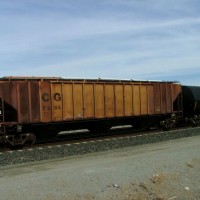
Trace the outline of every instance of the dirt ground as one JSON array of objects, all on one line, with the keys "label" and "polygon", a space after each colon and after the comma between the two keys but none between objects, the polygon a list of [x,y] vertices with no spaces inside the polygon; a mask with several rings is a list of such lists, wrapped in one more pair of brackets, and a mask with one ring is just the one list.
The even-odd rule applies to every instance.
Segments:
[{"label": "dirt ground", "polygon": [[126,148],[99,153],[89,154],[81,156],[67,157],[66,158],[14,166],[0,167],[0,200],[8,200],[12,199],[19,200],[98,200],[143,200],[147,199],[158,200],[195,200],[200,199],[200,136],[189,137],[191,138],[176,139],[176,140]]}]

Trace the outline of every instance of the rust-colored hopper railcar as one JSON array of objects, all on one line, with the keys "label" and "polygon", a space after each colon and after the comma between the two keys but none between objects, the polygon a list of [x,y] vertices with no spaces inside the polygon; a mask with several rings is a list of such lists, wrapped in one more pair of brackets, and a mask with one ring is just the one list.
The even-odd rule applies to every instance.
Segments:
[{"label": "rust-colored hopper railcar", "polygon": [[17,136],[19,144],[21,139],[21,134],[25,139],[21,142],[24,143],[27,138],[31,140],[29,136],[44,134],[57,133],[61,130],[87,128],[91,130],[98,130],[101,128],[109,128],[114,125],[121,124],[138,124],[138,122],[149,118],[156,119],[156,122],[166,118],[172,113],[176,113],[180,114],[181,110],[181,84],[172,82],[136,81],[110,80],[103,80],[99,79],[93,80],[64,79],[55,77],[5,77],[0,79],[0,106],[1,134],[4,139],[15,141],[17,144]]}]

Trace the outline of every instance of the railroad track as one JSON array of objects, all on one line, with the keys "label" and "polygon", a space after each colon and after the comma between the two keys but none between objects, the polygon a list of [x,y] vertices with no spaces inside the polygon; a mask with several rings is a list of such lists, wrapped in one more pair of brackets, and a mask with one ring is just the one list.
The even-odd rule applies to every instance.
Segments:
[{"label": "railroad track", "polygon": [[70,156],[103,151],[131,146],[158,142],[168,140],[184,137],[194,136],[196,135],[200,135],[200,127],[196,127],[194,128],[186,128],[178,129],[170,131],[157,131],[153,130],[149,132],[143,132],[137,133],[133,132],[125,133],[125,130],[119,134],[114,134],[115,131],[111,134],[104,136],[85,138],[74,140],[75,139],[70,140],[66,140],[46,143],[44,144],[40,143],[30,148],[31,147],[21,149],[0,151],[0,166],[18,164],[52,159],[65,157]]},{"label": "railroad track", "polygon": [[129,136],[141,134],[148,134],[154,131],[159,131],[153,129],[147,132],[142,129],[135,129],[131,127],[133,126],[121,126],[114,128],[107,132],[102,133],[96,132],[97,133],[92,133],[86,129],[84,129],[76,131],[66,131],[59,134],[54,138],[46,140],[39,140],[32,146],[28,146],[8,147],[4,147],[0,149],[0,152],[4,152],[12,150],[20,150],[32,148],[41,148],[51,146],[67,144],[71,144],[79,142],[85,142],[93,140],[102,140],[110,138],[115,138]]}]

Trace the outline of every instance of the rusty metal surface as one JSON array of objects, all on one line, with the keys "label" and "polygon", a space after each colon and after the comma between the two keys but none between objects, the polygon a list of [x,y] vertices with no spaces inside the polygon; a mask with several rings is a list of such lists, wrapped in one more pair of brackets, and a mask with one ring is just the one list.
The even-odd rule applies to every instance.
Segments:
[{"label": "rusty metal surface", "polygon": [[177,84],[172,84],[172,101],[174,102],[177,98],[181,92],[182,88],[181,85]]},{"label": "rusty metal surface", "polygon": [[93,118],[106,118],[129,116],[135,116],[161,114],[172,113],[174,108],[174,103],[180,95],[181,91],[181,85],[168,82],[138,82],[134,81],[130,82],[113,82],[109,81],[105,82],[89,81],[63,80],[65,79],[58,80],[50,78],[45,80],[37,78],[33,79],[15,80],[0,81],[0,98],[3,98],[10,107],[10,112],[15,111],[13,115],[14,116],[8,115],[12,121],[17,121],[21,123],[32,123],[41,122],[62,121]]},{"label": "rusty metal surface", "polygon": [[30,116],[29,103],[28,86],[28,82],[24,81],[19,81],[18,83],[17,81],[18,91],[17,89],[18,93],[18,118],[20,122],[25,123],[29,123],[30,121]]},{"label": "rusty metal surface", "polygon": [[40,105],[41,122],[47,122],[52,121],[52,110],[51,97],[52,99],[51,94],[51,83],[48,81],[41,81],[40,84],[40,103],[41,107]]},{"label": "rusty metal surface", "polygon": [[167,105],[167,101],[166,96],[167,98],[166,91],[166,84],[164,83],[165,84],[161,84],[161,95],[162,93],[161,98],[161,113],[164,114],[165,114],[167,110],[166,111]]},{"label": "rusty metal surface", "polygon": [[172,101],[172,95],[171,86],[172,88],[171,84],[167,84],[166,88],[166,92],[167,96],[166,95],[167,102],[166,103],[167,109],[167,113],[173,112],[172,111],[172,104],[173,106]]},{"label": "rusty metal surface", "polygon": [[63,105],[62,101],[63,103],[62,90],[62,83],[52,83],[51,88],[51,92],[52,96],[51,94],[52,108],[51,107],[52,111],[52,121],[62,121],[63,119]]},{"label": "rusty metal surface", "polygon": [[2,98],[4,102],[5,116],[5,121],[8,122],[13,122],[18,120],[17,112],[18,108],[17,95],[17,84],[14,82],[8,82],[0,81],[0,98]]},{"label": "rusty metal surface", "polygon": [[155,100],[154,89],[154,85],[153,84],[149,84],[147,88],[148,92],[148,114],[151,115],[155,114]]},{"label": "rusty metal surface", "polygon": [[40,115],[40,95],[39,90],[40,92],[39,83],[38,81],[30,81],[28,82],[29,92],[28,90],[29,98],[29,103],[30,101],[29,105],[30,121],[33,122],[39,122],[41,120]]}]

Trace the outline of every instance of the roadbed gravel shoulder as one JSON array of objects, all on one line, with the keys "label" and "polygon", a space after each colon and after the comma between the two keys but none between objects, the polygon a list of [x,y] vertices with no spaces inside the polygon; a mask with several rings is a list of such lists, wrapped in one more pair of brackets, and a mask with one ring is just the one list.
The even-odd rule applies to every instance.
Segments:
[{"label": "roadbed gravel shoulder", "polygon": [[16,200],[69,200],[110,200],[141,200],[145,199],[162,200],[195,200],[200,199],[200,136],[193,136],[169,141],[165,141],[158,143],[135,146],[118,149],[110,150],[106,152],[93,153],[51,160],[20,165],[0,167],[0,199],[5,200],[15,199]]}]

